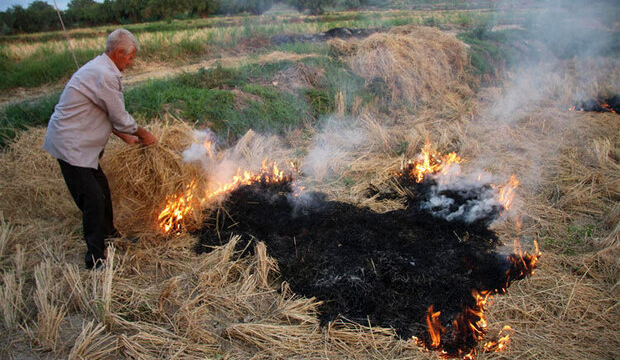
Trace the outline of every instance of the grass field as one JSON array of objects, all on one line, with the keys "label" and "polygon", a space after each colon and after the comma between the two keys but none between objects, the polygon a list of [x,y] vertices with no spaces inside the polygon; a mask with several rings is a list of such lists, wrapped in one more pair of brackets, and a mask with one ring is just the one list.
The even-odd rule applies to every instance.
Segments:
[{"label": "grass field", "polygon": [[[137,65],[125,75],[127,110],[158,136],[159,144],[151,148],[129,147],[112,139],[101,162],[112,187],[116,226],[126,237],[139,236],[137,244],[121,237],[110,246],[105,270],[84,270],[80,214],[66,189],[55,160],[41,149],[45,128],[65,82],[75,69],[60,32],[0,38],[0,92],[6,100],[0,110],[0,327],[0,351],[7,359],[144,359],[440,359],[440,353],[420,349],[413,340],[395,338],[393,330],[339,320],[324,326],[318,323],[316,301],[298,296],[279,281],[276,264],[265,247],[258,247],[253,256],[240,257],[233,243],[199,256],[193,250],[197,239],[184,232],[177,236],[164,236],[154,220],[170,196],[184,191],[191,180],[207,188],[217,174],[181,160],[181,153],[194,141],[192,129],[210,129],[218,137],[218,163],[255,164],[267,156],[281,164],[298,163],[304,171],[303,183],[330,198],[383,212],[403,206],[398,202],[366,196],[370,184],[390,188],[390,178],[406,160],[415,158],[428,141],[440,152],[455,151],[466,159],[462,170],[520,179],[514,210],[492,226],[510,253],[516,239],[530,252],[536,239],[543,254],[534,276],[512,284],[507,294],[494,296],[487,306],[488,335],[493,338],[506,324],[512,327],[511,340],[504,352],[486,352],[479,344],[477,359],[612,359],[620,357],[619,263],[620,239],[620,139],[618,114],[568,111],[575,101],[620,93],[620,75],[617,25],[595,12],[592,16],[537,5],[515,10],[358,11],[314,16],[291,14],[237,16],[130,25],[142,45]],[[271,42],[273,35],[314,33],[342,26],[383,30],[366,38],[276,45]],[[70,31],[81,64],[101,52],[108,27]],[[188,228],[218,217],[218,203],[209,203],[202,213],[196,209],[187,219]],[[563,28],[561,42],[549,29]]]}]

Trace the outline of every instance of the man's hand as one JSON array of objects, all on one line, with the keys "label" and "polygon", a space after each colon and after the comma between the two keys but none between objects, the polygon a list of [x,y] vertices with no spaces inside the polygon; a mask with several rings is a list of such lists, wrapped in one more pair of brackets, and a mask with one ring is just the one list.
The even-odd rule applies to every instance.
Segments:
[{"label": "man's hand", "polygon": [[113,131],[114,134],[121,139],[126,143],[130,145],[136,144],[140,143],[140,139],[137,136],[129,134],[122,133],[117,131]]},{"label": "man's hand", "polygon": [[154,135],[147,130],[141,127],[137,127],[139,128],[135,134],[139,139],[142,144],[146,146],[154,145],[157,141],[157,140]]}]

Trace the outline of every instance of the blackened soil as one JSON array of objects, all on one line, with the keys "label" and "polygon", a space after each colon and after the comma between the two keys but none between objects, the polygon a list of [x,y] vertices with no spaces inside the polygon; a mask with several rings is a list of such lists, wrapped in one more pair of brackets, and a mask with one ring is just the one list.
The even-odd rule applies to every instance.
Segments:
[{"label": "blackened soil", "polygon": [[[196,251],[204,252],[226,241],[235,233],[243,236],[238,249],[254,248],[247,243],[258,240],[266,243],[269,254],[277,260],[283,281],[287,281],[297,294],[320,299],[325,303],[319,308],[322,322],[332,321],[339,315],[356,322],[394,328],[402,338],[414,335],[426,340],[425,315],[429,306],[434,305],[435,311],[441,311],[441,323],[448,324],[467,307],[474,307],[472,289],[485,290],[501,289],[506,283],[505,274],[509,267],[506,258],[492,251],[498,244],[497,236],[480,222],[472,224],[445,221],[421,210],[410,200],[407,209],[380,213],[345,203],[326,200],[322,193],[308,193],[301,199],[294,196],[288,183],[268,185],[258,183],[240,188],[231,194],[223,204],[229,215],[219,219],[220,228],[217,232],[213,224],[205,224],[196,234],[200,240]],[[413,191],[423,193],[423,184]]]}]

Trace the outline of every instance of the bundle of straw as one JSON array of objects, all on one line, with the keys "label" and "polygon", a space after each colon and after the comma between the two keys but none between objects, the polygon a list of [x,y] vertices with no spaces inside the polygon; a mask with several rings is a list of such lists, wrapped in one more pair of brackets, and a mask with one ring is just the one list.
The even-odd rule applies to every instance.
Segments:
[{"label": "bundle of straw", "polygon": [[[207,181],[201,167],[182,161],[182,151],[192,143],[193,139],[192,128],[181,121],[174,121],[170,124],[152,123],[150,130],[158,139],[158,143],[153,146],[145,147],[141,145],[127,146],[116,139],[108,148],[102,160],[102,167],[109,180],[115,212],[115,224],[118,230],[124,235],[152,235],[158,233],[157,217],[165,205],[168,197],[184,192],[187,186],[193,181],[198,184],[203,184]],[[193,221],[200,221],[199,208],[192,215]]]}]

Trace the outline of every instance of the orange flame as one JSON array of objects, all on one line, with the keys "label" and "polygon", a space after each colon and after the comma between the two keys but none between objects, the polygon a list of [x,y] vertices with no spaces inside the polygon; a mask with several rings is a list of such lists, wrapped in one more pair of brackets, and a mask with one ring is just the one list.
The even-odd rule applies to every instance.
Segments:
[{"label": "orange flame", "polygon": [[[243,171],[239,168],[230,182],[217,185],[212,189],[204,191],[204,196],[200,199],[196,196],[197,190],[197,185],[194,179],[184,192],[177,195],[166,197],[166,205],[160,213],[158,217],[159,226],[164,234],[175,233],[179,233],[186,226],[185,221],[188,214],[201,208],[207,201],[219,195],[229,193],[244,185],[250,185],[256,182],[275,183],[292,180],[290,176],[286,176],[283,170],[280,170],[275,162],[268,165],[266,158],[262,163],[261,169],[257,172]],[[205,142],[204,146],[208,149],[212,147],[211,143]]]},{"label": "orange flame", "polygon": [[205,196],[205,200],[210,199],[218,195],[231,192],[243,185],[250,185],[255,182],[274,183],[290,180],[290,178],[286,177],[283,171],[278,169],[277,163],[273,162],[269,165],[267,165],[267,158],[262,163],[261,169],[256,174],[248,171],[243,171],[239,168],[233,177],[231,182],[218,185],[215,189],[206,191]]},{"label": "orange flame", "polygon": [[[537,262],[540,255],[537,242],[535,241],[536,254],[522,253],[518,244],[518,253],[512,254],[507,258],[510,263],[510,269],[506,271],[506,283],[504,288],[493,290],[480,290],[472,289],[472,296],[475,300],[473,305],[466,307],[463,312],[457,315],[448,329],[443,327],[439,318],[440,312],[435,312],[432,304],[428,309],[425,319],[430,340],[426,342],[414,336],[412,340],[419,346],[432,350],[441,350],[441,357],[458,357],[468,360],[473,359],[477,352],[477,348],[469,349],[460,349],[446,351],[444,339],[455,344],[468,342],[472,340],[477,343],[483,340],[487,330],[487,324],[485,312],[487,302],[493,294],[505,292],[511,281],[533,274]],[[510,335],[505,332],[512,332],[511,326],[506,325],[499,333],[497,339],[485,342],[481,349],[486,352],[498,352],[504,350],[509,342]]]},{"label": "orange flame", "polygon": [[505,349],[510,339],[511,334],[501,335],[505,332],[509,332],[512,333],[512,329],[509,325],[505,325],[500,331],[498,335],[498,339],[493,341],[489,341],[484,344],[483,348],[485,352],[499,352]]},{"label": "orange flame", "polygon": [[606,101],[602,100],[597,100],[597,103],[603,108],[613,113],[617,113]]},{"label": "orange flame", "polygon": [[427,325],[427,329],[431,338],[430,348],[434,349],[439,347],[441,343],[441,335],[445,332],[445,328],[441,324],[439,317],[441,313],[440,311],[434,312],[432,304],[428,309],[425,319]]},{"label": "orange flame", "polygon": [[173,196],[166,197],[166,206],[160,213],[158,217],[159,226],[164,233],[168,233],[172,232],[179,233],[184,226],[186,216],[195,209],[197,200],[193,193],[197,187],[196,181],[192,180],[190,184],[186,186],[186,191],[180,194]]},{"label": "orange flame", "polygon": [[463,162],[462,158],[454,152],[444,155],[442,155],[432,149],[431,145],[428,141],[422,150],[422,152],[415,161],[409,160],[404,170],[409,173],[410,177],[417,182],[421,182],[426,174],[430,174],[445,171],[449,168],[449,165],[456,164]]},{"label": "orange flame", "polygon": [[516,190],[520,183],[518,179],[517,179],[515,175],[511,175],[510,180],[505,184],[497,186],[498,192],[498,202],[503,205],[504,209],[509,209],[513,202],[514,198],[516,194]]}]

